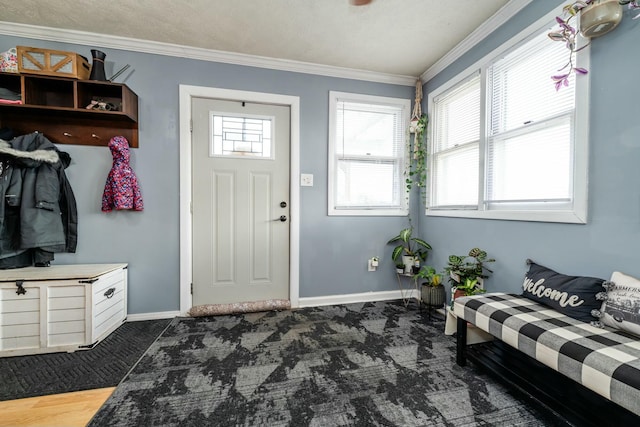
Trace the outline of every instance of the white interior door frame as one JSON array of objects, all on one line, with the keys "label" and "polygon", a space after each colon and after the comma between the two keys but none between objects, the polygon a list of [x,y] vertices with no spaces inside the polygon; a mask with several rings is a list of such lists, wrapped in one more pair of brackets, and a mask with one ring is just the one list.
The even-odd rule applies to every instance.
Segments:
[{"label": "white interior door frame", "polygon": [[290,126],[290,255],[289,263],[290,267],[290,301],[292,307],[299,307],[299,250],[300,228],[300,186],[299,182],[300,170],[300,123],[299,97],[295,96],[188,85],[179,85],[180,141],[180,313],[185,316],[192,305],[191,285],[192,281],[192,221],[191,212],[192,176],[191,106],[193,97],[197,97],[250,102],[283,105],[289,106],[291,115]]}]

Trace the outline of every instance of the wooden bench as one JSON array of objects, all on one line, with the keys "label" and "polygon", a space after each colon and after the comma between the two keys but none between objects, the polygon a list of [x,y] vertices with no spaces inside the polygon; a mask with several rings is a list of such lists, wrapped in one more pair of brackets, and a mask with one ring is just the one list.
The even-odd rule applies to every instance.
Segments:
[{"label": "wooden bench", "polygon": [[[454,312],[458,318],[456,363],[464,367],[467,358],[525,392],[552,412],[576,425],[640,425],[640,339],[624,332],[599,328],[564,315],[548,307],[518,295],[499,293],[492,293],[455,299]],[[466,342],[467,321],[498,339],[491,343],[468,346]]]}]

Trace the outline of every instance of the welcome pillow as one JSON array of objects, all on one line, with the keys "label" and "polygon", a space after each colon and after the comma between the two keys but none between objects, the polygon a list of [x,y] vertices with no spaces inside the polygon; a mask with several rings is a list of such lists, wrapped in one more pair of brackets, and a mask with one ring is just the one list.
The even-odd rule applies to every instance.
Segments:
[{"label": "welcome pillow", "polygon": [[590,277],[564,275],[527,259],[530,266],[523,283],[523,296],[548,306],[559,312],[587,323],[598,319],[591,311],[601,309],[602,303],[595,296],[603,290],[602,285],[605,281],[601,279]]},{"label": "welcome pillow", "polygon": [[633,277],[624,274],[620,272],[614,272],[609,283],[606,284],[606,299],[602,305],[601,312],[601,321],[604,325],[625,331],[640,336],[640,281]]}]

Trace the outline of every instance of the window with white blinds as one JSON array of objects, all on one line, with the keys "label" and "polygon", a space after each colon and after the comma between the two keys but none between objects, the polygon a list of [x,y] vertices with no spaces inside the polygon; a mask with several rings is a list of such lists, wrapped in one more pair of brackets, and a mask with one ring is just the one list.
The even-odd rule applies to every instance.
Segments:
[{"label": "window with white blinds", "polygon": [[[538,24],[537,30],[515,37],[520,42],[511,42],[481,60],[453,81],[429,95],[431,115],[429,189],[428,215],[581,223],[586,222],[588,127],[588,76],[570,77],[570,85],[557,90],[550,76],[562,73],[558,69],[568,61],[568,51],[562,43],[552,42],[547,35],[553,25]],[[588,48],[580,51],[573,60],[584,65],[588,60]]]},{"label": "window with white blinds", "polygon": [[571,208],[572,198],[572,153],[573,137],[572,130],[575,105],[575,77],[572,73],[569,86],[557,91],[550,81],[550,75],[557,74],[558,65],[567,61],[567,50],[563,43],[551,43],[546,33],[542,33],[495,62],[488,69],[488,96],[491,102],[487,146],[487,193],[485,199],[490,208],[513,207],[516,202],[527,209]]},{"label": "window with white blinds", "polygon": [[406,215],[407,211],[404,193],[405,149],[406,130],[408,125],[409,100],[336,92],[331,91],[330,96],[329,163],[329,215]]},{"label": "window with white blinds", "polygon": [[481,88],[479,72],[435,99],[433,111],[433,165],[431,170],[434,188],[432,202],[432,206],[447,207],[476,207],[478,203],[480,123],[481,118],[480,97]]}]

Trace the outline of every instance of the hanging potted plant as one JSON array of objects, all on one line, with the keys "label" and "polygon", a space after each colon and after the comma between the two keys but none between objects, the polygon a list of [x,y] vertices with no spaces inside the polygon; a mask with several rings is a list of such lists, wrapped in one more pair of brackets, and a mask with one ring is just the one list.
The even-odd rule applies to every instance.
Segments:
[{"label": "hanging potted plant", "polygon": [[426,114],[422,114],[417,121],[415,129],[415,134],[413,142],[413,147],[411,147],[411,156],[408,169],[407,170],[407,175],[405,180],[406,190],[409,193],[414,187],[418,187],[421,192],[426,184],[426,131],[428,122],[428,118]]},{"label": "hanging potted plant", "polygon": [[[568,62],[558,70],[562,73],[551,77],[555,84],[556,90],[569,85],[569,79],[572,73],[579,75],[588,73],[587,69],[574,66],[574,54],[588,46],[588,42],[579,47],[578,38],[579,34],[588,39],[601,36],[616,28],[622,18],[622,5],[627,5],[629,9],[640,9],[640,2],[636,0],[576,0],[563,7],[563,17],[556,17],[559,28],[548,33],[551,40],[565,43],[569,53]],[[632,19],[640,18],[639,14]]]},{"label": "hanging potted plant", "polygon": [[426,135],[428,120],[428,116],[422,113],[421,103],[422,97],[422,83],[419,78],[416,82],[414,106],[409,127],[409,133],[414,135],[413,141],[408,135],[406,142],[406,148],[408,163],[405,173],[405,183],[407,201],[412,190],[416,186],[422,193],[424,203],[426,200],[426,195],[423,190],[426,184]]}]

